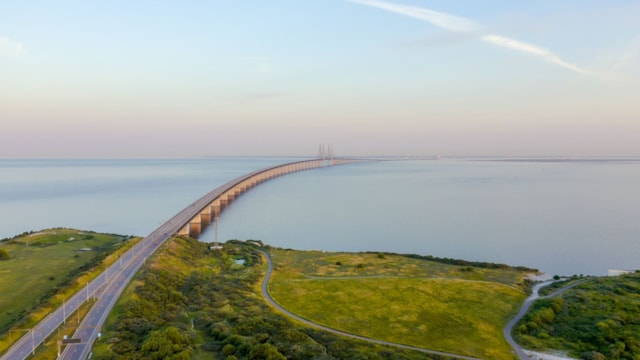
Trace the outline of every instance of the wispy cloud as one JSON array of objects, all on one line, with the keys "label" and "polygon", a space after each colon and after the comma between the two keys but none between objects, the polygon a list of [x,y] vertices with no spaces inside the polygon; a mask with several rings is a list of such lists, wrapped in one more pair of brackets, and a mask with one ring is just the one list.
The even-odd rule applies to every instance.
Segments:
[{"label": "wispy cloud", "polygon": [[587,71],[575,65],[562,60],[561,58],[550,51],[531,44],[530,44],[498,35],[482,35],[482,40],[495,45],[523,52],[543,58],[547,62],[560,66],[564,68],[584,75],[588,74]]},{"label": "wispy cloud", "polygon": [[435,25],[451,31],[462,32],[466,32],[480,30],[481,26],[474,21],[464,18],[424,8],[402,5],[380,1],[372,0],[349,0],[352,2],[379,8],[381,9],[426,21]]},{"label": "wispy cloud", "polygon": [[[348,0],[351,2],[378,8],[428,22],[434,25],[453,32],[480,32],[484,27],[473,20],[432,10],[425,8],[409,6],[375,0]],[[531,44],[499,35],[489,34],[479,36],[485,42],[501,47],[525,53],[542,58],[545,61],[559,66],[571,71],[584,75],[589,74],[587,71],[560,58],[559,56],[548,50]]]},{"label": "wispy cloud", "polygon": [[20,55],[24,52],[24,48],[22,43],[14,41],[6,37],[0,36],[0,56],[4,55],[5,56],[13,56]]}]

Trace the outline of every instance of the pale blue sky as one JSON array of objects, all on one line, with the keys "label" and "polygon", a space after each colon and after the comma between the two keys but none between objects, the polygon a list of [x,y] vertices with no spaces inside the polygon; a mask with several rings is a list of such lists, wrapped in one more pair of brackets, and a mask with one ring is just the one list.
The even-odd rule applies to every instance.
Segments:
[{"label": "pale blue sky", "polygon": [[0,1],[0,157],[141,157],[223,155],[314,155],[319,143],[332,144],[340,155],[544,155],[581,156],[640,155],[640,5],[639,1],[551,0],[463,0],[379,1],[375,0],[169,1]]}]

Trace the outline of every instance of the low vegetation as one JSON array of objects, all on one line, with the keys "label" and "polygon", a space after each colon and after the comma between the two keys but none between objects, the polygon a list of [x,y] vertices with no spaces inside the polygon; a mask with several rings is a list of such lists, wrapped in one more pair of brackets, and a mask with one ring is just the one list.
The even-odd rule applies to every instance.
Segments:
[{"label": "low vegetation", "polygon": [[640,277],[639,273],[615,277],[590,278],[558,297],[540,300],[535,303],[527,314],[515,328],[514,334],[519,343],[525,347],[538,350],[552,350],[566,351],[573,356],[583,359],[640,359]]},{"label": "low vegetation", "polygon": [[[348,359],[443,359],[439,357],[412,351],[371,344],[342,337],[295,323],[274,310],[262,298],[259,287],[265,273],[262,256],[256,249],[256,243],[232,241],[225,243],[223,249],[209,250],[206,245],[189,238],[172,238],[139,274],[126,290],[107,320],[101,342],[94,346],[94,359]],[[242,264],[234,260],[245,260]]]},{"label": "low vegetation", "polygon": [[4,351],[12,341],[22,334],[21,329],[30,327],[55,308],[97,274],[112,260],[110,256],[129,247],[129,237],[124,236],[58,228],[36,232],[25,233],[18,236],[0,241],[0,253],[6,253],[4,261],[0,261],[0,288],[3,294],[0,298],[0,351]]},{"label": "low vegetation", "polygon": [[529,269],[512,268],[502,265],[464,262],[405,255],[369,253],[349,253],[303,252],[287,250],[271,250],[276,268],[269,286],[270,294],[285,308],[305,318],[327,326],[363,336],[430,349],[489,359],[514,359],[511,350],[501,334],[507,322],[515,315],[526,296],[528,285],[524,278]]}]

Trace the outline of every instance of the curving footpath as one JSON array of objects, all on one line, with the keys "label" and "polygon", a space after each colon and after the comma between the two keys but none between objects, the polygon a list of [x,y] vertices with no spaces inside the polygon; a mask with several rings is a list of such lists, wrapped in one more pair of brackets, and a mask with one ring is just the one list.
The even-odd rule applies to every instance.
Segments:
[{"label": "curving footpath", "polygon": [[277,303],[270,295],[268,289],[268,284],[271,274],[273,266],[272,261],[268,253],[264,251],[259,251],[267,258],[267,272],[261,286],[263,296],[271,305],[279,310],[287,316],[303,323],[309,326],[313,327],[339,335],[345,336],[372,343],[400,348],[422,352],[428,354],[443,356],[460,359],[471,360],[479,360],[481,359],[462,355],[443,352],[433,350],[429,350],[412,346],[373,339],[338,330],[321,325],[301,317],[290,312]]},{"label": "curving footpath", "polygon": [[545,299],[554,297],[560,295],[570,289],[586,281],[586,279],[584,279],[562,288],[548,295],[541,297],[538,294],[540,289],[559,280],[552,280],[543,282],[535,285],[532,289],[532,294],[526,299],[519,312],[507,325],[504,329],[503,333],[505,338],[516,354],[521,360],[530,360],[531,358],[526,354],[524,350],[512,337],[512,330],[516,323],[523,317],[534,302],[539,299]]}]

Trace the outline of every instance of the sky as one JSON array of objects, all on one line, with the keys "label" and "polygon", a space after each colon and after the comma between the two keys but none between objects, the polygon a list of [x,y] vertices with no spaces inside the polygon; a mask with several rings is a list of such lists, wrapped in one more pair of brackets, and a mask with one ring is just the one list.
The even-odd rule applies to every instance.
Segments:
[{"label": "sky", "polygon": [[1,0],[0,5],[0,158],[25,157],[179,157],[240,155],[315,156],[319,144],[332,144],[336,155],[494,156],[640,156],[640,21],[640,2],[633,0],[455,0],[239,0],[131,1],[65,0],[55,1]]}]

